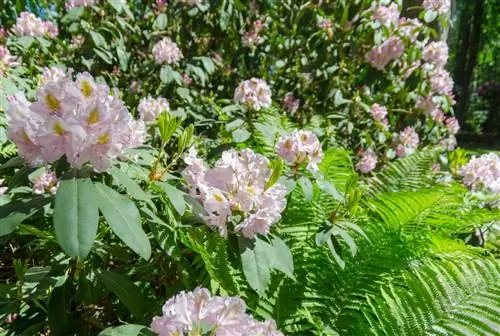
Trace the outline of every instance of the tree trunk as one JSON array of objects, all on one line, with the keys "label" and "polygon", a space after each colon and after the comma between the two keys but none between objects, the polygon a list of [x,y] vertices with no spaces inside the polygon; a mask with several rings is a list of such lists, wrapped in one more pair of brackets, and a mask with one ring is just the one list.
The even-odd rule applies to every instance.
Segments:
[{"label": "tree trunk", "polygon": [[455,83],[456,87],[457,97],[460,101],[462,98],[462,94],[464,82],[464,76],[467,63],[467,55],[469,50],[470,42],[470,14],[467,7],[462,10],[460,20],[460,27],[459,34],[460,44],[460,48],[455,65]]},{"label": "tree trunk", "polygon": [[462,89],[461,100],[460,102],[457,116],[462,122],[465,121],[469,100],[470,85],[477,60],[480,44],[482,23],[484,18],[484,0],[476,0],[474,6],[474,10],[470,43],[470,46],[468,56],[468,60],[463,80]]}]

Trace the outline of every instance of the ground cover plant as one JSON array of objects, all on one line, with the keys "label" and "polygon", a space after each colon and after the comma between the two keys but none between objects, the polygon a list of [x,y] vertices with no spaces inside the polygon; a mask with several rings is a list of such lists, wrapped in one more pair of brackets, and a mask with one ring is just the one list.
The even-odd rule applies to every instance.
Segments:
[{"label": "ground cover plant", "polygon": [[461,129],[453,113],[453,81],[447,71],[448,48],[437,32],[448,24],[450,1],[426,1],[405,10],[402,1],[239,1],[235,0],[133,1],[16,1],[3,1],[0,55],[0,179],[0,302],[1,332],[7,335],[222,335],[495,335],[500,328],[498,238],[500,226],[500,158],[497,153],[472,154],[456,147],[455,134]]}]

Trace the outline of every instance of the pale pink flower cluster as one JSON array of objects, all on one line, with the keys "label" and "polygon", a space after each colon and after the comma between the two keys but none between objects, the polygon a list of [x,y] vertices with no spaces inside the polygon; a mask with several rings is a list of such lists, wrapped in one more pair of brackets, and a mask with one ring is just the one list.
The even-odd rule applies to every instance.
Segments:
[{"label": "pale pink flower cluster", "polygon": [[43,194],[46,192],[50,193],[53,195],[55,195],[57,191],[59,183],[55,172],[48,171],[37,177],[33,182],[33,192],[36,194]]},{"label": "pale pink flower cluster", "polygon": [[65,72],[65,70],[59,67],[55,66],[49,68],[45,67],[40,79],[40,83],[41,85],[45,85],[49,83],[50,82],[55,82],[63,79],[67,76],[70,75]]},{"label": "pale pink flower cluster", "polygon": [[155,44],[152,50],[154,59],[157,64],[161,64],[165,63],[170,64],[177,64],[183,57],[183,55],[177,44],[168,37],[164,37],[164,38]]},{"label": "pale pink flower cluster", "polygon": [[282,102],[289,115],[293,116],[297,111],[300,105],[300,99],[294,97],[294,96],[292,92],[288,92],[284,97]]},{"label": "pale pink flower cluster", "polygon": [[460,126],[458,120],[454,117],[450,117],[445,120],[445,123],[449,133],[453,135],[455,135],[460,130]]},{"label": "pale pink flower cluster", "polygon": [[58,34],[58,29],[54,26],[52,22],[43,20],[37,17],[33,14],[28,12],[22,12],[16,20],[16,24],[12,28],[14,33],[19,36],[46,37],[55,38]]},{"label": "pale pink flower cluster", "polygon": [[483,187],[492,192],[496,193],[500,193],[500,156],[494,153],[490,153],[479,156],[481,157],[473,157],[460,171],[460,175],[463,176],[463,181],[465,185],[470,187],[474,190]]},{"label": "pale pink flower cluster", "polygon": [[201,335],[203,331],[215,336],[284,336],[281,332],[276,329],[276,324],[274,320],[268,320],[263,322],[255,320],[252,316],[246,313],[246,305],[244,301],[237,297],[232,297],[212,296],[208,290],[204,288],[196,288],[194,291],[188,292],[183,291],[168,300],[162,308],[163,315],[154,317],[150,328],[160,336],[176,336]]},{"label": "pale pink flower cluster", "polygon": [[379,70],[383,70],[387,64],[393,60],[399,58],[404,52],[404,45],[402,41],[397,37],[392,36],[386,41],[380,45],[375,47],[365,55],[366,60],[375,68]]},{"label": "pale pink flower cluster", "polygon": [[408,126],[402,131],[400,133],[397,140],[398,144],[396,148],[396,153],[398,157],[404,157],[408,154],[412,152],[418,147],[419,143],[419,136],[417,132],[413,128]]},{"label": "pale pink flower cluster", "polygon": [[187,165],[182,175],[190,187],[190,195],[197,199],[203,206],[206,212],[204,219],[211,228],[216,229],[226,238],[228,232],[227,223],[230,216],[234,213],[243,214],[243,221],[234,227],[236,232],[241,232],[246,238],[252,238],[257,234],[267,235],[272,225],[280,220],[282,212],[286,205],[285,193],[286,189],[280,184],[276,183],[268,188],[267,183],[272,172],[269,168],[269,161],[266,157],[255,153],[250,149],[245,149],[239,152],[233,149],[224,152],[213,168],[208,168],[204,162],[196,156],[196,150],[192,147],[184,159]]},{"label": "pale pink flower cluster", "polygon": [[326,30],[330,29],[333,25],[332,21],[330,19],[326,18],[319,18],[318,21],[318,27],[324,30]]},{"label": "pale pink flower cluster", "polygon": [[388,122],[386,118],[388,113],[387,108],[376,103],[371,106],[371,115],[374,120],[387,124]]},{"label": "pale pink flower cluster", "polygon": [[256,111],[258,111],[262,108],[270,107],[272,102],[271,97],[271,91],[265,80],[257,78],[251,78],[250,80],[246,80],[240,83],[236,89],[234,95],[234,99],[235,101],[243,104]]},{"label": "pale pink flower cluster", "polygon": [[373,18],[381,24],[385,26],[389,27],[392,25],[397,25],[399,19],[400,13],[398,6],[396,3],[392,3],[387,7],[382,5],[378,6],[374,12],[373,13]]},{"label": "pale pink flower cluster", "polygon": [[154,99],[156,98],[147,97],[149,98],[142,98],[139,103],[138,110],[141,120],[148,121],[153,121],[164,111],[169,111],[170,107],[168,102],[165,98],[161,97]]},{"label": "pale pink flower cluster", "polygon": [[410,19],[403,17],[399,19],[398,26],[398,31],[404,36],[408,37],[411,42],[415,42],[417,40],[418,36],[420,33],[420,28],[422,27],[422,23],[417,19]]},{"label": "pale pink flower cluster", "polygon": [[457,145],[457,141],[455,137],[456,136],[451,135],[447,138],[441,139],[439,143],[442,147],[444,150],[451,151],[455,149]]},{"label": "pale pink flower cluster", "polygon": [[449,0],[424,0],[423,3],[423,8],[427,10],[433,10],[439,13],[440,14],[445,14],[449,12],[451,7],[451,1]]},{"label": "pale pink flower cluster", "polygon": [[19,64],[14,56],[12,56],[10,52],[6,46],[0,45],[0,76],[3,76],[4,72],[9,68],[18,66]]},{"label": "pale pink flower cluster", "polygon": [[98,1],[99,0],[67,0],[65,4],[65,8],[68,10],[77,7],[90,7],[95,5]]},{"label": "pale pink flower cluster", "polygon": [[253,30],[245,32],[242,38],[242,42],[245,47],[253,48],[254,47],[263,43],[264,42],[264,38],[260,35],[263,31],[264,29],[264,24],[261,20],[257,20],[253,22]]},{"label": "pale pink flower cluster", "polygon": [[419,97],[416,103],[416,108],[421,110],[425,113],[429,115],[435,114],[436,113],[434,112],[439,110],[439,105],[435,102],[433,100],[433,95],[429,95],[425,97]]},{"label": "pale pink flower cluster", "polygon": [[439,68],[443,68],[446,64],[448,60],[448,45],[444,42],[441,41],[437,42],[432,42],[428,44],[424,47],[423,54],[423,58],[424,60],[434,64]]},{"label": "pale pink flower cluster", "polygon": [[281,137],[276,144],[276,150],[283,159],[297,167],[307,163],[308,170],[317,171],[317,165],[323,158],[323,152],[319,141],[315,134],[309,131],[297,130],[289,134]]},{"label": "pale pink flower cluster", "polygon": [[19,154],[32,166],[36,166],[53,162],[64,156],[70,165],[80,169],[85,163],[90,162],[95,171],[104,171],[108,168],[110,160],[120,155],[125,149],[137,147],[145,141],[145,126],[143,121],[137,121],[132,118],[123,102],[115,96],[109,95],[109,87],[104,84],[98,84],[89,73],[79,73],[74,81],[68,76],[58,80],[49,82],[38,89],[37,94],[37,100],[33,103],[28,102],[22,93],[16,94],[7,111],[7,118],[9,122],[8,133],[9,138],[17,145]]},{"label": "pale pink flower cluster", "polygon": [[367,173],[375,169],[378,161],[376,154],[371,150],[368,150],[363,152],[361,157],[359,161],[356,165],[356,169],[361,172],[363,173]]},{"label": "pale pink flower cluster", "polygon": [[432,91],[441,94],[448,94],[452,91],[454,83],[452,78],[450,74],[446,70],[442,68],[437,68],[433,71],[429,73],[429,81]]},{"label": "pale pink flower cluster", "polygon": [[5,179],[0,179],[0,196],[3,196],[6,192],[8,189],[8,187],[3,186],[3,184],[5,181]]}]

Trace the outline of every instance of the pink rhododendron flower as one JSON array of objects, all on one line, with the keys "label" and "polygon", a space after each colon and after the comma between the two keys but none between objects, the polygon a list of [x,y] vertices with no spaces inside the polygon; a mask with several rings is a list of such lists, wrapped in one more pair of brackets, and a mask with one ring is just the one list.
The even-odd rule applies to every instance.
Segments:
[{"label": "pink rhododendron flower", "polygon": [[224,236],[228,235],[227,222],[233,211],[243,215],[243,221],[234,227],[236,232],[241,231],[245,237],[251,238],[258,234],[265,235],[269,233],[271,226],[279,220],[286,205],[285,195],[286,189],[280,184],[275,184],[270,187],[266,185],[271,173],[269,166],[269,160],[263,156],[255,153],[251,149],[246,149],[239,152],[233,149],[224,152],[213,168],[208,168],[204,162],[196,156],[196,152],[192,147],[183,160],[187,165],[182,175],[189,187],[190,195],[197,199],[205,209],[206,214],[203,218],[210,227],[217,230]]},{"label": "pink rhododendron flower", "polygon": [[33,103],[28,102],[22,93],[17,94],[11,103],[6,113],[9,124],[7,132],[10,139],[17,145],[19,154],[32,166],[36,166],[54,162],[64,155],[70,165],[79,169],[88,162],[92,165],[95,171],[104,171],[108,168],[110,160],[115,158],[121,154],[123,150],[141,145],[145,138],[145,127],[144,122],[134,120],[121,100],[114,96],[109,95],[109,87],[104,84],[98,84],[89,73],[79,73],[74,81],[68,76],[51,81],[41,86],[37,93],[37,100]]},{"label": "pink rhododendron flower", "polygon": [[366,60],[375,68],[379,70],[383,70],[388,63],[395,59],[399,58],[404,52],[404,46],[402,41],[398,38],[393,36],[379,46],[375,47],[365,55]]},{"label": "pink rhododendron flower", "polygon": [[445,120],[445,123],[449,133],[453,135],[455,135],[460,130],[460,126],[458,120],[454,117],[450,117]]},{"label": "pink rhododendron flower", "polygon": [[439,13],[440,14],[444,14],[449,12],[451,7],[451,1],[449,0],[424,0],[422,5],[424,9],[429,10],[433,10]]},{"label": "pink rhododendron flower", "polygon": [[8,187],[4,187],[3,184],[5,181],[5,179],[0,179],[0,196],[3,196],[6,192],[8,189]]},{"label": "pink rhododendron flower", "polygon": [[272,102],[271,97],[271,91],[265,80],[260,79],[256,78],[250,78],[252,79],[241,82],[238,86],[235,91],[234,98],[235,101],[243,104],[256,111],[258,111],[262,108],[270,107]]},{"label": "pink rhododendron flower", "polygon": [[68,10],[77,7],[90,7],[95,5],[98,1],[99,0],[67,0],[65,4],[65,8]]},{"label": "pink rhododendron flower", "polygon": [[432,91],[441,94],[447,94],[452,91],[454,83],[452,78],[449,73],[445,70],[441,68],[437,68],[429,74],[429,81]]},{"label": "pink rhododendron flower", "polygon": [[263,43],[264,42],[264,38],[260,36],[257,32],[253,31],[249,31],[251,32],[245,32],[242,38],[242,44],[246,47],[252,48]]},{"label": "pink rhododendron flower", "polygon": [[372,150],[368,150],[363,152],[361,157],[359,161],[356,165],[356,169],[361,172],[363,173],[367,173],[375,169],[378,160],[376,155]]},{"label": "pink rhododendron flower", "polygon": [[19,36],[46,37],[54,38],[58,35],[58,31],[51,21],[45,21],[37,17],[33,14],[28,12],[22,12],[16,20],[16,24],[12,27],[12,31]]},{"label": "pink rhododendron flower", "polygon": [[433,95],[429,95],[425,97],[419,97],[416,103],[416,108],[420,109],[421,110],[425,113],[429,115],[433,113],[437,110],[439,109],[439,105],[433,101]]},{"label": "pink rhododendron flower", "polygon": [[441,168],[439,163],[433,163],[431,167],[431,171],[436,174],[437,173],[439,173],[441,169]]},{"label": "pink rhododendron flower", "polygon": [[62,80],[66,78],[67,74],[64,69],[61,68],[56,66],[54,66],[49,68],[45,67],[40,79],[40,83],[41,85],[45,85],[49,83],[50,82],[56,82],[60,80]]},{"label": "pink rhododendron flower", "polygon": [[307,164],[307,168],[314,171],[317,170],[317,165],[323,158],[323,152],[319,141],[315,134],[309,131],[297,130],[289,134],[281,137],[276,144],[276,150],[280,156],[288,162],[296,166],[299,166],[303,164]]},{"label": "pink rhododendron flower", "polygon": [[451,151],[455,149],[457,145],[457,143],[456,138],[452,135],[448,136],[450,137],[440,140],[439,144],[443,147],[444,150]]},{"label": "pink rhododendron flower", "polygon": [[386,117],[388,113],[387,108],[376,103],[371,106],[371,115],[373,119],[380,122],[387,123],[387,121]]},{"label": "pink rhododendron flower", "polygon": [[289,115],[292,116],[295,114],[298,109],[300,105],[300,99],[294,97],[293,93],[292,92],[288,92],[284,97],[282,102]]},{"label": "pink rhododendron flower", "polygon": [[48,171],[37,177],[33,182],[33,192],[36,194],[43,194],[47,192],[53,194],[51,195],[55,195],[57,191],[58,185],[58,180],[56,175],[55,172],[52,172]]},{"label": "pink rhododendron flower", "polygon": [[398,25],[398,29],[399,31],[402,35],[407,37],[411,42],[415,42],[417,40],[418,36],[420,33],[420,28],[422,27],[422,23],[417,19],[410,19],[403,17],[399,19]]},{"label": "pink rhododendron flower", "polygon": [[149,98],[142,98],[139,103],[138,110],[141,120],[148,121],[153,121],[164,111],[169,111],[170,107],[168,102],[165,98],[161,97],[154,99],[156,98],[147,97]]},{"label": "pink rhododendron flower", "polygon": [[473,156],[471,160],[460,170],[460,175],[463,176],[463,183],[474,190],[482,187],[494,193],[500,193],[500,156],[494,153],[488,153],[490,154],[485,154],[478,157]]},{"label": "pink rhododendron flower", "polygon": [[7,48],[6,46],[0,45],[0,76],[3,76],[4,72],[9,68],[18,66],[19,64],[14,56],[12,56],[10,52]]},{"label": "pink rhododendron flower", "polygon": [[151,326],[152,330],[162,336],[201,335],[201,330],[208,332],[212,335],[221,336],[284,336],[281,332],[277,330],[274,320],[268,320],[263,322],[255,320],[252,316],[246,313],[246,305],[242,299],[234,297],[230,297],[212,296],[208,290],[204,288],[198,288],[193,291],[189,292],[182,291],[166,302],[162,309],[164,315],[154,317]]},{"label": "pink rhododendron flower", "polygon": [[400,131],[399,137],[400,143],[406,147],[412,148],[414,149],[418,147],[419,143],[419,137],[415,130],[411,127],[407,126],[401,133]]},{"label": "pink rhododendron flower", "polygon": [[157,64],[161,64],[165,63],[170,64],[177,64],[183,57],[183,55],[177,44],[167,37],[165,37],[155,44],[152,50],[154,59]]},{"label": "pink rhododendron flower", "polygon": [[333,25],[333,24],[331,20],[327,18],[319,18],[318,21],[318,27],[324,30],[326,30],[330,29]]},{"label": "pink rhododendron flower", "polygon": [[373,14],[373,18],[379,22],[383,25],[389,27],[392,25],[396,25],[398,22],[400,14],[397,3],[392,3],[387,7],[382,5],[377,7]]},{"label": "pink rhododendron flower", "polygon": [[425,46],[423,52],[423,59],[428,62],[432,63],[441,68],[445,66],[448,60],[448,45],[444,42],[441,41],[437,42],[432,42]]}]

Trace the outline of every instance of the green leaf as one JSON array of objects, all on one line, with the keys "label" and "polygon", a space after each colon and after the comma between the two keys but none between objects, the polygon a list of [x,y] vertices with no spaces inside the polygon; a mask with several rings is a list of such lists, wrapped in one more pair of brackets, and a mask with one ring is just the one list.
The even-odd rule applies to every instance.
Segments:
[{"label": "green leaf", "polygon": [[101,183],[96,183],[95,187],[97,191],[96,198],[98,202],[98,206],[113,231],[123,242],[144,259],[147,260],[151,257],[151,248],[150,243],[146,234],[143,230],[141,224],[141,220],[139,212],[134,202],[112,189]]},{"label": "green leaf", "polygon": [[84,12],[84,7],[82,6],[77,6],[68,11],[61,19],[61,22],[65,24],[67,24],[73,21],[75,21],[79,18],[81,17]]},{"label": "green leaf", "polygon": [[17,39],[17,43],[24,49],[22,50],[27,50],[32,45],[35,40],[33,37],[29,36],[22,36]]},{"label": "green leaf", "polygon": [[215,70],[215,68],[213,60],[211,58],[203,56],[204,57],[199,57],[199,58],[202,62],[205,69],[208,73],[213,73]]},{"label": "green leaf", "polygon": [[44,267],[32,267],[27,270],[26,271],[24,275],[23,280],[25,282],[38,282],[47,277],[47,276],[50,272],[52,268],[51,266],[46,266]]},{"label": "green leaf", "polygon": [[239,235],[238,240],[243,270],[245,276],[249,284],[260,296],[264,296],[266,290],[270,282],[271,277],[270,270],[270,263],[268,259],[269,244],[259,239],[253,239],[251,240]]},{"label": "green leaf", "polygon": [[151,200],[150,196],[131,178],[120,169],[117,167],[111,167],[108,171],[113,177],[113,182],[120,185],[124,187],[127,191],[133,198],[147,203],[153,208],[155,208],[154,204]]},{"label": "green leaf", "polygon": [[96,48],[93,49],[93,50],[96,54],[98,56],[105,62],[110,65],[113,64],[113,56],[109,51]]},{"label": "green leaf", "polygon": [[85,258],[90,251],[97,232],[98,222],[98,210],[96,200],[96,192],[91,180],[87,178],[70,178],[61,181],[56,194],[53,218],[56,236],[59,243],[63,250],[71,257],[76,257],[81,259]]},{"label": "green leaf", "polygon": [[340,202],[344,202],[344,198],[338,191],[332,183],[322,178],[318,178],[317,177],[316,182],[320,188],[321,189],[326,192],[330,195],[336,200]]},{"label": "green leaf", "polygon": [[131,55],[130,53],[126,51],[125,47],[123,45],[119,45],[116,50],[121,69],[125,71],[127,70],[129,62]]},{"label": "green leaf", "polygon": [[184,193],[178,189],[171,185],[165,182],[157,182],[157,186],[158,184],[163,190],[169,199],[172,205],[178,214],[181,216],[185,213],[186,207],[186,203],[184,199]]},{"label": "green leaf", "polygon": [[126,5],[126,1],[118,0],[107,0],[108,3],[119,13],[123,10]]},{"label": "green leaf", "polygon": [[344,99],[341,91],[339,90],[336,91],[334,98],[334,106],[336,107],[341,105],[346,104],[350,102],[350,100]]},{"label": "green leaf", "polygon": [[232,134],[233,142],[238,143],[239,143],[243,142],[250,138],[251,134],[250,132],[249,132],[245,129],[237,129],[232,132]]},{"label": "green leaf", "polygon": [[110,290],[115,294],[123,305],[127,307],[132,314],[138,319],[142,319],[144,315],[144,303],[146,302],[142,296],[141,291],[130,279],[123,275],[115,272],[108,271],[104,271],[97,274],[98,279]]},{"label": "green leaf", "polygon": [[160,78],[163,83],[168,84],[174,81],[181,86],[182,82],[182,77],[180,73],[174,70],[171,66],[167,65],[166,65],[161,68],[160,73]]},{"label": "green leaf", "polygon": [[0,236],[4,236],[9,234],[13,232],[17,227],[21,223],[35,214],[51,201],[51,197],[35,196],[32,199],[16,201],[0,206]]},{"label": "green leaf", "polygon": [[436,11],[432,10],[426,10],[424,16],[424,21],[428,23],[429,23],[435,20],[438,15],[438,13]]},{"label": "green leaf", "polygon": [[232,131],[242,126],[245,122],[243,119],[236,119],[232,121],[228,123],[227,123],[225,127],[226,131]]},{"label": "green leaf", "polygon": [[99,32],[95,31],[92,30],[91,32],[90,30],[90,34],[94,44],[96,47],[100,47],[107,48],[107,44],[106,40]]},{"label": "green leaf", "polygon": [[189,89],[181,87],[178,87],[176,91],[179,96],[184,99],[189,101],[191,100],[190,93]]},{"label": "green leaf", "polygon": [[62,285],[53,289],[50,298],[48,306],[48,320],[51,332],[51,335],[57,336],[60,335],[67,335],[71,330],[72,326],[71,311],[71,303],[73,299],[74,291],[74,287],[71,279],[69,277]]},{"label": "green leaf", "polygon": [[158,15],[154,23],[153,28],[158,30],[162,30],[166,28],[168,21],[167,15],[164,13],[160,13],[162,14]]},{"label": "green leaf", "polygon": [[270,261],[271,267],[280,271],[286,274],[290,278],[295,280],[294,271],[293,257],[291,252],[289,248],[282,239],[277,236],[273,236],[271,240],[270,249]]},{"label": "green leaf", "polygon": [[139,325],[132,324],[129,324],[116,327],[111,327],[107,328],[97,335],[99,336],[145,336],[156,335],[150,331],[147,327]]},{"label": "green leaf", "polygon": [[275,184],[279,179],[280,178],[284,168],[284,164],[283,159],[279,158],[278,156],[275,160],[271,161],[271,171],[272,169],[271,175],[266,183],[266,189],[269,188]]},{"label": "green leaf", "polygon": [[353,239],[349,234],[348,232],[340,228],[336,227],[338,233],[342,238],[349,248],[353,257],[356,255],[357,251],[357,246]]},{"label": "green leaf", "polygon": [[313,196],[313,186],[308,177],[302,176],[299,180],[298,182],[302,189],[304,193],[306,202],[310,202],[312,200]]}]

